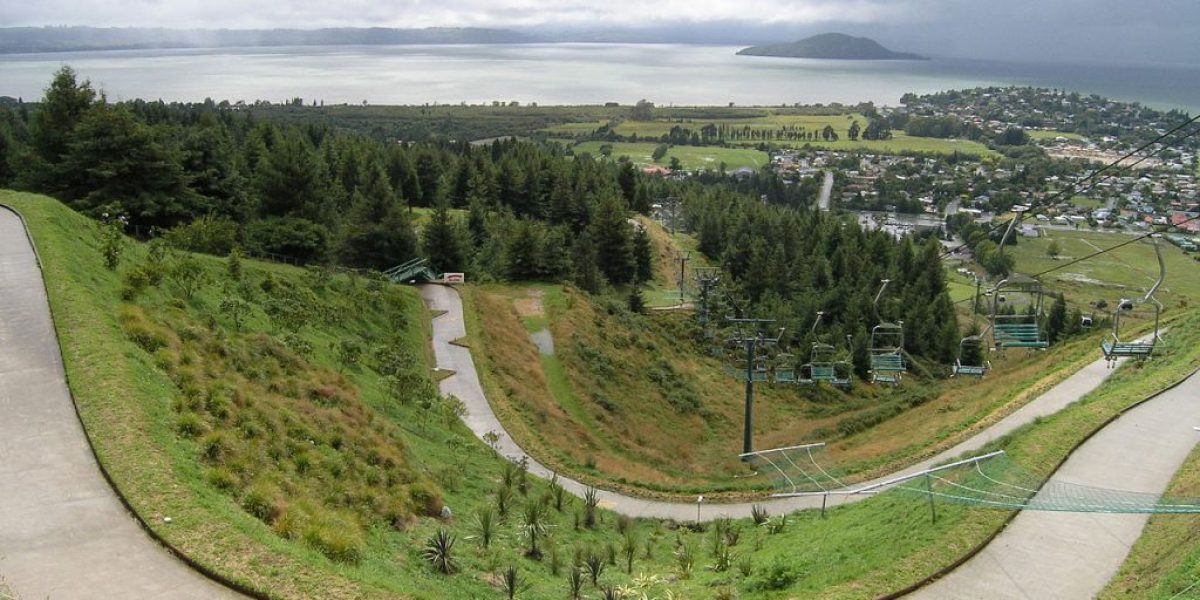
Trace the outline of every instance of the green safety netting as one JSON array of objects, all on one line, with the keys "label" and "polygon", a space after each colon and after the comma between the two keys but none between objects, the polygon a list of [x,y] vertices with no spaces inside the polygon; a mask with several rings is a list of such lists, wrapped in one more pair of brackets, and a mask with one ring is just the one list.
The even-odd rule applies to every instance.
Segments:
[{"label": "green safety netting", "polygon": [[741,455],[758,474],[771,480],[777,495],[816,494],[846,489],[846,485],[839,477],[839,473],[822,465],[818,458],[825,448],[824,443],[818,443],[772,449]]},{"label": "green safety netting", "polygon": [[956,504],[1004,510],[1026,510],[1095,513],[1129,513],[1146,514],[1169,513],[1187,514],[1200,513],[1200,498],[1169,497],[1159,494],[1098,487],[1052,478],[1042,483],[1040,478],[1017,465],[1004,455],[993,459],[934,473],[905,482],[897,488],[919,497]]},{"label": "green safety netting", "polygon": [[810,444],[761,451],[742,455],[759,474],[772,482],[777,496],[828,494],[865,495],[897,490],[914,498],[999,510],[1027,510],[1096,513],[1166,513],[1189,514],[1200,513],[1200,498],[1169,497],[1159,494],[1098,487],[1052,478],[1047,481],[1016,464],[1003,453],[992,453],[924,471],[907,473],[903,476],[880,481],[846,484],[843,474],[821,462],[825,444]]}]

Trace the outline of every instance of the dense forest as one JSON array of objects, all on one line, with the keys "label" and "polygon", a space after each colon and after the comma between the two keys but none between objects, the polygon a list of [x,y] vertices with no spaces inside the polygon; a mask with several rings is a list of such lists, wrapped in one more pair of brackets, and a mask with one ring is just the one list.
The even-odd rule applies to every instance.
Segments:
[{"label": "dense forest", "polygon": [[[909,353],[950,362],[959,336],[945,287],[936,239],[922,242],[862,231],[856,224],[808,211],[816,186],[787,185],[768,171],[741,181],[714,173],[679,182],[646,176],[628,162],[572,157],[560,145],[501,140],[479,145],[444,140],[413,144],[348,132],[319,124],[292,124],[260,120],[228,106],[137,101],[110,103],[66,66],[55,75],[41,103],[0,107],[0,185],[49,194],[98,219],[127,219],[129,233],[143,237],[163,235],[176,247],[222,255],[238,248],[249,254],[294,262],[382,270],[422,255],[439,271],[466,271],[473,280],[568,281],[591,293],[643,283],[651,276],[648,235],[629,224],[633,212],[649,214],[657,198],[681,197],[688,227],[698,235],[701,251],[727,271],[728,291],[750,310],[779,318],[802,347],[812,341],[807,333],[818,309],[827,314],[817,335],[836,341],[852,336],[855,364],[865,373],[868,329],[880,320],[906,320]],[[877,309],[871,304],[882,278],[895,281]]]}]

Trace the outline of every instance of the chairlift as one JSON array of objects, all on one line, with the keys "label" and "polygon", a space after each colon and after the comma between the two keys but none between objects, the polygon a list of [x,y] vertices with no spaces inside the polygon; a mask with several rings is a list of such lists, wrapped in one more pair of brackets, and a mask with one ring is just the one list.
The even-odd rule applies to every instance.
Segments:
[{"label": "chairlift", "polygon": [[[849,378],[850,366],[848,362],[843,360],[837,360],[835,347],[829,344],[817,342],[813,344],[809,362],[806,366],[808,370],[811,381],[816,382],[823,382],[840,387],[849,386],[850,382]],[[839,376],[839,368],[845,375]]]},{"label": "chairlift", "polygon": [[891,280],[884,279],[873,303],[877,317],[881,322],[872,328],[869,349],[871,379],[872,383],[882,383],[898,385],[903,373],[908,372],[902,353],[904,338],[903,321],[898,321],[894,323],[884,322],[878,312],[878,302]]},{"label": "chairlift", "polygon": [[[1135,358],[1142,362],[1150,357],[1160,336],[1160,317],[1163,305],[1153,296],[1165,279],[1166,271],[1165,263],[1157,239],[1159,235],[1153,235],[1151,239],[1159,266],[1159,278],[1142,299],[1121,299],[1113,313],[1113,330],[1111,334],[1111,341],[1106,341],[1101,344],[1101,349],[1109,367],[1113,367],[1119,358]],[[1133,340],[1122,339],[1121,324],[1123,314],[1131,314],[1137,305],[1150,304],[1154,313],[1154,332],[1148,339]]]},{"label": "chairlift", "polygon": [[793,384],[797,383],[797,374],[793,355],[785,353],[781,353],[775,358],[774,382],[784,384]]},{"label": "chairlift", "polygon": [[898,384],[903,373],[908,372],[902,353],[904,337],[903,320],[896,323],[881,323],[873,328],[871,334],[871,344],[869,349],[871,374],[873,383],[881,383]]},{"label": "chairlift", "polygon": [[751,372],[751,379],[755,382],[767,382],[769,378],[770,365],[766,356],[758,356],[755,360],[754,368]]},{"label": "chairlift", "polygon": [[[1046,349],[1049,345],[1049,341],[1041,322],[1044,300],[1044,292],[1041,282],[1037,279],[1016,275],[1001,280],[993,289],[994,295],[990,319],[990,325],[994,347],[998,349],[1019,348]],[[1017,297],[1027,297],[1031,311],[1027,314],[1000,314],[1000,303],[1008,303],[1010,295]],[[1010,222],[998,248],[998,252],[1003,253],[1007,240],[1027,208],[1018,206],[1012,208],[1017,214]]]},{"label": "chairlift", "polygon": [[984,341],[985,332],[978,335],[964,337],[960,342],[959,354],[953,367],[952,376],[973,376],[980,378],[991,370],[991,363],[984,357],[987,347]]},{"label": "chairlift", "polygon": [[998,349],[1017,348],[1043,349],[1049,347],[1049,340],[1041,322],[1044,300],[1044,291],[1040,281],[1020,276],[1003,279],[996,286],[996,294],[997,300],[1004,297],[999,290],[1006,290],[1010,295],[1027,297],[1030,308],[1029,312],[1001,314],[999,300],[993,303],[990,320],[994,348]]}]

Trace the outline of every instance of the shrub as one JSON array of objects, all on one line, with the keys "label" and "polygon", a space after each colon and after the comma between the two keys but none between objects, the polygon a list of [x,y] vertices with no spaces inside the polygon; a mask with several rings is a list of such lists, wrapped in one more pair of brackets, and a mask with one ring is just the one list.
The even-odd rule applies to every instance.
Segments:
[{"label": "shrub", "polygon": [[765,507],[756,504],[752,506],[752,520],[756,526],[761,526],[769,520],[769,514]]},{"label": "shrub", "polygon": [[429,562],[435,571],[448,575],[457,571],[457,564],[453,556],[453,548],[455,541],[455,534],[443,528],[439,528],[435,534],[428,538],[422,553],[423,557]]},{"label": "shrub", "polygon": [[777,558],[771,565],[766,568],[752,584],[752,589],[769,590],[781,590],[786,588],[793,584],[798,578],[798,574],[781,558]]},{"label": "shrub", "polygon": [[150,278],[142,268],[134,268],[125,271],[122,275],[122,286],[120,294],[123,301],[132,301],[151,285]]},{"label": "shrub", "polygon": [[152,354],[168,345],[168,339],[163,330],[149,321],[141,310],[134,307],[122,307],[118,318],[125,336],[147,352]]},{"label": "shrub", "polygon": [[228,254],[235,247],[237,236],[237,224],[231,220],[209,215],[198,218],[186,224],[174,228],[164,233],[164,239],[170,246],[183,250],[218,255]]},{"label": "shrub", "polygon": [[229,470],[223,467],[218,467],[214,468],[210,468],[206,470],[205,477],[208,483],[216,488],[226,492],[234,490],[238,487],[238,479]]},{"label": "shrub", "polygon": [[282,498],[282,492],[274,485],[264,482],[256,482],[248,488],[242,498],[241,503],[242,508],[255,517],[269,524],[275,523],[284,512],[284,504]]},{"label": "shrub", "polygon": [[207,432],[207,426],[199,416],[191,412],[185,412],[177,419],[176,429],[179,434],[188,438],[196,438]]},{"label": "shrub", "polygon": [[350,517],[344,515],[319,513],[311,518],[304,534],[304,541],[327,557],[337,562],[354,564],[360,561],[365,550],[365,544],[360,526]]}]

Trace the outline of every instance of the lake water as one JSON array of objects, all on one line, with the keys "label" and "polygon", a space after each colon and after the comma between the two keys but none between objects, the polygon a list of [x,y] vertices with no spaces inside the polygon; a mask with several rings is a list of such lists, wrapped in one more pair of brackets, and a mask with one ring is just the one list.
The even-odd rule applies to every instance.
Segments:
[{"label": "lake water", "polygon": [[137,98],[189,101],[212,99],[284,101],[293,97],[336,103],[411,104],[510,101],[562,104],[632,103],[643,97],[662,105],[765,105],[873,101],[878,104],[897,105],[900,95],[995,84],[1015,84],[1059,88],[1141,102],[1155,107],[1194,110],[1200,106],[1200,65],[1062,65],[947,59],[924,61],[833,61],[736,56],[737,47],[653,44],[534,44],[526,45],[365,46],[159,50],[89,52],[0,56],[0,95],[38,99],[54,71],[67,63],[115,100]]}]

